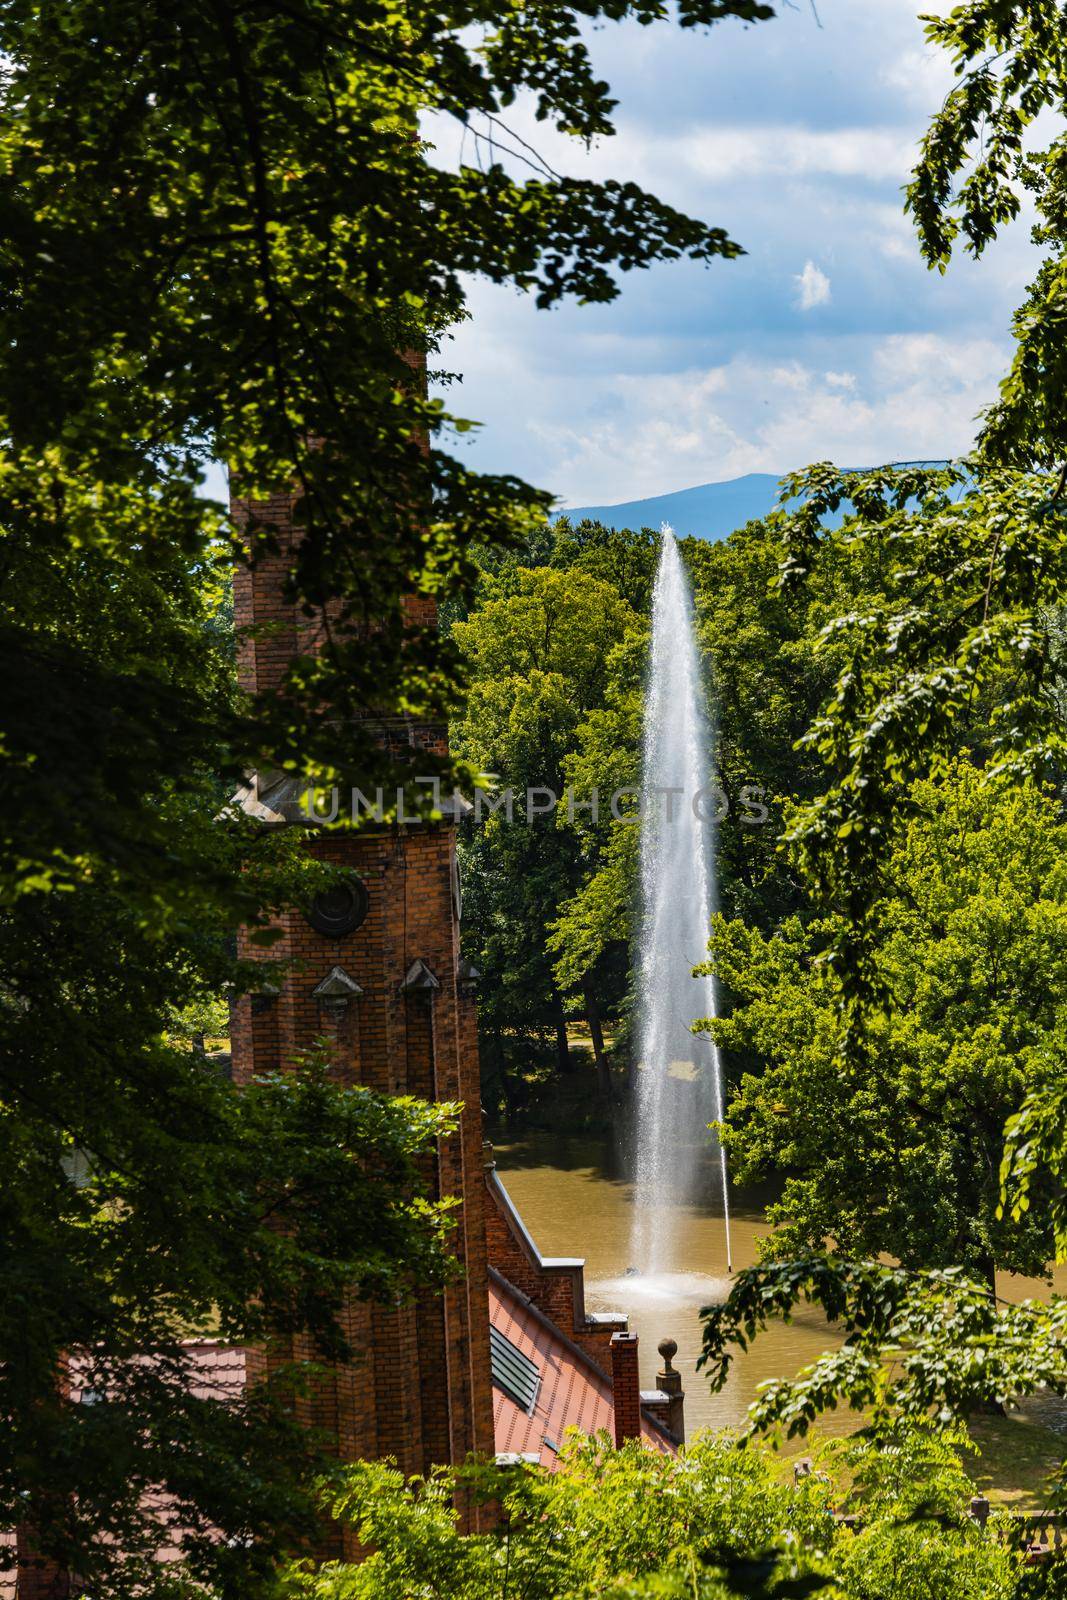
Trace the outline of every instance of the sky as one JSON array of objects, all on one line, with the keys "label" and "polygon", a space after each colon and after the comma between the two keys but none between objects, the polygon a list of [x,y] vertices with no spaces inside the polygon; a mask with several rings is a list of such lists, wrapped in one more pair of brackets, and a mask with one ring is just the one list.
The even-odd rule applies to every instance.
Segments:
[{"label": "sky", "polygon": [[[823,458],[848,466],[959,454],[971,445],[977,412],[992,399],[1010,354],[1010,318],[1035,264],[1023,219],[978,264],[963,259],[941,277],[923,265],[901,196],[924,124],[952,81],[947,62],[926,47],[915,0],[818,0],[781,4],[777,18],[750,28],[727,21],[701,35],[668,26],[609,25],[590,36],[595,66],[618,98],[617,136],[589,150],[538,125],[521,105],[507,121],[561,172],[635,180],[674,205],[728,231],[748,252],[736,261],[667,264],[627,275],[613,304],[538,311],[531,297],[478,280],[469,283],[470,316],[445,347],[442,363],[463,376],[445,395],[452,410],[482,424],[455,449],[483,470],[515,472],[554,493],[562,506],[620,502],[758,471],[782,473]],[[460,131],[442,123],[429,129],[438,162],[449,167],[460,158]]]}]

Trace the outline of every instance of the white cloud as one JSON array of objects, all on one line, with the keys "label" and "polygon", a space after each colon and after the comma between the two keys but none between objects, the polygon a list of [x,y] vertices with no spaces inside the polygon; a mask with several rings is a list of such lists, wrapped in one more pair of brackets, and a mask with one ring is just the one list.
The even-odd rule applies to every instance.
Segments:
[{"label": "white cloud", "polygon": [[800,310],[807,311],[829,302],[831,298],[831,283],[829,278],[816,264],[813,260],[809,259],[806,263],[802,273],[793,277],[797,288],[796,302]]},{"label": "white cloud", "polygon": [[[714,28],[704,35],[668,28],[589,31],[589,43],[619,99],[618,138],[596,141],[589,152],[534,120],[528,101],[509,108],[506,120],[559,169],[578,176],[622,178],[643,185],[681,209],[727,228],[749,254],[703,271],[680,263],[629,276],[615,304],[536,313],[531,299],[481,282],[472,289],[473,321],[461,325],[441,362],[464,373],[464,385],[445,394],[448,405],[486,425],[456,445],[465,459],[490,471],[515,471],[574,505],[623,501],[755,470],[783,472],[829,456],[844,465],[961,452],[974,441],[976,414],[993,399],[1010,355],[1010,316],[1035,265],[1024,217],[979,263],[959,259],[944,277],[925,271],[902,195],[926,120],[942,98],[952,65],[925,44],[914,0],[819,0],[820,30],[805,5],[758,29]],[[442,165],[454,165],[464,135],[440,118],[433,128]],[[923,10],[944,9],[953,0],[924,0]]]},{"label": "white cloud", "polygon": [[939,458],[964,453],[974,441],[977,414],[988,401],[1008,356],[1003,344],[980,338],[960,343],[932,334],[881,338],[870,350],[861,372],[830,371],[798,361],[783,364],[739,356],[720,366],[677,372],[619,375],[596,381],[599,414],[569,419],[562,380],[542,395],[538,416],[527,423],[541,461],[538,480],[555,489],[569,505],[614,503],[759,471],[782,473],[823,458],[845,466],[861,466],[899,459]]},{"label": "white cloud", "polygon": [[945,52],[926,45],[906,50],[885,62],[878,74],[882,82],[897,93],[908,97],[912,103],[926,109],[938,103],[950,90],[955,80],[951,57]]},{"label": "white cloud", "polygon": [[851,127],[823,130],[801,125],[768,125],[753,127],[708,127],[695,129],[676,139],[679,155],[696,174],[722,179],[765,177],[859,177],[868,182],[885,179],[902,181],[915,161],[915,138],[896,129],[877,127]]}]

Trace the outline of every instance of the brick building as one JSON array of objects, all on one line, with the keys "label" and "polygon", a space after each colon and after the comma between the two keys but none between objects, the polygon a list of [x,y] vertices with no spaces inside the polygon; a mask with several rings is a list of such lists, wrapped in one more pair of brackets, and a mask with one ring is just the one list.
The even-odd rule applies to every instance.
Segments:
[{"label": "brick building", "polygon": [[673,1452],[684,1438],[682,1378],[671,1362],[678,1346],[671,1340],[660,1341],[662,1364],[655,1391],[640,1389],[638,1338],[629,1332],[625,1314],[589,1312],[585,1305],[584,1262],[581,1258],[542,1258],[491,1160],[486,1163],[486,1210],[495,1446],[498,1455],[518,1456],[554,1470],[565,1431],[572,1426],[588,1434],[604,1430],[619,1444],[637,1436],[649,1447]]},{"label": "brick building", "polygon": [[[554,1404],[548,1423],[615,1427],[612,1378],[633,1395],[622,1430],[662,1445],[681,1432],[680,1388],[638,1393],[636,1339],[626,1333],[626,1318],[585,1312],[582,1261],[541,1259],[491,1163],[483,1169],[474,976],[462,963],[459,942],[460,897],[454,819],[442,822],[311,837],[311,851],[354,874],[351,905],[341,892],[319,917],[293,910],[283,921],[283,938],[272,952],[300,963],[278,992],[245,998],[234,1010],[232,1041],[234,1078],[286,1067],[314,1037],[327,1034],[340,1069],[349,1080],[380,1090],[464,1102],[460,1137],[442,1144],[434,1177],[435,1192],[463,1197],[457,1238],[466,1278],[443,1295],[425,1295],[414,1309],[351,1308],[351,1340],[364,1359],[334,1376],[315,1398],[312,1420],[332,1430],[344,1458],[391,1455],[410,1473],[462,1458],[470,1451],[514,1450],[516,1427],[506,1424],[498,1378],[509,1360],[509,1333],[538,1327],[534,1365],[570,1369],[570,1406]],[[297,615],[282,593],[294,537],[289,498],[280,496],[254,511],[277,530],[278,552],[236,576],[235,612],[242,686],[257,694],[277,688],[293,655],[316,648],[315,628]],[[279,775],[253,778],[238,802],[267,826],[308,823],[297,785]],[[445,752],[445,729],[407,724],[396,730],[405,749]],[[522,1436],[528,1444],[549,1388],[541,1383]],[[433,600],[419,600],[417,621],[434,623]],[[670,1389],[677,1376],[668,1363],[659,1381]],[[490,1344],[490,1307],[498,1327]]]},{"label": "brick building", "polygon": [[[586,1312],[581,1258],[542,1258],[483,1148],[474,981],[459,952],[460,897],[454,820],[336,834],[310,828],[299,785],[279,773],[253,774],[233,802],[266,827],[303,826],[313,855],[349,871],[348,885],[284,914],[269,958],[292,963],[285,978],[235,1002],[231,1022],[232,1073],[239,1085],[256,1075],[293,1069],[302,1051],[325,1037],[340,1081],[464,1105],[458,1135],[440,1143],[429,1178],[433,1192],[463,1200],[452,1237],[465,1273],[442,1293],[423,1291],[410,1306],[380,1306],[352,1300],[343,1312],[354,1361],[335,1366],[296,1402],[306,1423],[326,1431],[342,1459],[392,1457],[408,1475],[492,1453],[553,1465],[566,1428],[605,1429],[616,1441],[639,1436],[652,1448],[671,1450],[682,1437],[682,1381],[671,1365],[671,1343],[654,1392],[639,1389],[637,1341],[622,1316]],[[317,632],[283,596],[294,540],[291,497],[280,495],[254,510],[277,531],[277,551],[235,577],[240,683],[254,694],[277,689],[293,657],[316,649]],[[299,1337],[263,1350],[231,1350],[203,1340],[190,1347],[199,1382],[221,1398],[263,1375],[265,1363],[315,1358],[309,1341]],[[67,1580],[20,1550],[16,1536],[0,1533],[0,1600],[56,1600]],[[443,728],[382,721],[383,737],[439,754],[447,747]],[[351,1533],[328,1532],[322,1554],[334,1557],[359,1555]],[[419,624],[434,623],[433,601],[421,600],[410,611]],[[263,951],[239,934],[239,954],[253,960]],[[178,1558],[180,1529],[159,1559]]]},{"label": "brick building", "polygon": [[[234,1007],[231,1029],[233,1075],[238,1084],[261,1072],[286,1070],[314,1039],[326,1036],[339,1079],[380,1091],[464,1103],[459,1135],[441,1143],[429,1178],[432,1192],[464,1197],[453,1240],[466,1272],[442,1294],[425,1292],[411,1306],[383,1307],[353,1301],[345,1313],[349,1340],[362,1359],[335,1370],[306,1403],[308,1421],[329,1431],[343,1459],[392,1456],[408,1474],[493,1449],[481,1123],[474,997],[461,965],[455,827],[444,822],[347,834],[310,831],[308,847],[316,856],[351,873],[348,884],[286,914],[270,956],[294,963],[280,989],[242,998]],[[235,607],[241,687],[258,694],[276,689],[292,657],[315,649],[315,636],[283,593],[294,533],[288,496],[254,508],[277,531],[278,551],[235,577]],[[280,775],[259,775],[235,798],[266,826],[308,825],[297,786]],[[445,748],[444,729],[406,724],[399,730],[405,747],[439,753]],[[433,601],[419,602],[418,622],[433,622]],[[278,1358],[311,1356],[298,1342]],[[239,953],[252,959],[256,948],[241,937]]]}]

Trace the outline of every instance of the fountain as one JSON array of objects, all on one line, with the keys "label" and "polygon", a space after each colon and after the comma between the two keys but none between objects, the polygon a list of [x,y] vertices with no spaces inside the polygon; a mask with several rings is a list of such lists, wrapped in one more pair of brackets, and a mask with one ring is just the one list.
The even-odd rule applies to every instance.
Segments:
[{"label": "fountain", "polygon": [[718,1050],[709,1035],[690,1032],[692,1021],[716,1014],[713,979],[691,977],[692,966],[704,959],[714,901],[714,796],[707,793],[712,776],[711,735],[701,685],[690,590],[673,531],[664,524],[653,601],[651,654],[646,695],[642,777],[641,902],[638,983],[638,1069],[635,1075],[635,1202],[631,1260],[649,1284],[690,1264],[675,1260],[673,1219],[679,1206],[704,1198],[710,1157],[711,1181],[724,1216],[727,1270],[732,1271],[726,1155],[706,1124],[722,1119],[722,1080]]}]

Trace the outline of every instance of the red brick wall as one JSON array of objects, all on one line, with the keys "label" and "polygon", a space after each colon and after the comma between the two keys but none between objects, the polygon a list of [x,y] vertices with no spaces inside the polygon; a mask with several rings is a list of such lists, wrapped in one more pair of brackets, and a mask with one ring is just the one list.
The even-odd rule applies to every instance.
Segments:
[{"label": "red brick wall", "polygon": [[610,1346],[614,1412],[614,1434],[616,1446],[620,1446],[628,1439],[639,1437],[641,1432],[641,1411],[638,1350],[638,1335],[630,1333],[618,1332],[612,1336]]},{"label": "red brick wall", "polygon": [[15,1600],[68,1600],[73,1591],[69,1576],[54,1564],[43,1560],[36,1553],[28,1530],[20,1527],[15,1536],[15,1573],[14,1592]]},{"label": "red brick wall", "polygon": [[[357,931],[335,940],[316,932],[298,910],[281,918],[282,937],[269,953],[293,963],[276,999],[243,997],[234,1007],[231,1037],[235,1080],[241,1084],[262,1071],[295,1069],[300,1051],[326,1034],[338,1080],[382,1091],[464,1102],[460,1130],[442,1144],[426,1171],[431,1192],[465,1199],[452,1239],[466,1276],[443,1294],[419,1293],[414,1304],[396,1308],[350,1303],[344,1317],[357,1357],[350,1365],[333,1370],[301,1407],[307,1421],[329,1431],[343,1459],[392,1455],[407,1473],[424,1473],[430,1466],[493,1450],[476,1021],[472,1000],[458,989],[459,931],[453,903],[454,829],[443,824],[308,838],[314,856],[359,872],[369,892],[369,913]],[[255,512],[279,526],[282,553],[236,575],[235,614],[238,627],[270,625],[268,633],[240,644],[239,665],[243,687],[259,692],[276,688],[294,651],[313,648],[315,630],[293,614],[281,591],[291,559],[290,501],[279,495]],[[363,990],[338,1019],[325,1014],[311,992],[336,964]],[[420,958],[437,978],[437,989],[401,992],[405,973]],[[444,749],[442,729],[406,727],[403,736],[421,748]],[[312,1354],[298,1341],[259,1358],[260,1363]],[[435,621],[433,601],[420,598],[408,610],[421,625]],[[241,937],[241,956],[254,959],[258,950]]]},{"label": "red brick wall", "polygon": [[627,1328],[625,1314],[614,1320],[589,1320],[584,1306],[584,1264],[554,1265],[543,1260],[523,1231],[509,1199],[492,1166],[486,1168],[486,1238],[489,1263],[517,1289],[529,1299],[606,1372],[610,1373],[610,1346],[613,1333]]},{"label": "red brick wall", "polygon": [[[264,693],[278,686],[298,649],[296,616],[292,604],[284,598],[283,586],[292,563],[292,497],[286,493],[255,505],[256,518],[277,530],[279,552],[262,557],[253,576],[243,567],[235,575],[234,606],[239,680],[248,693]],[[239,521],[246,520],[247,508],[235,501],[232,508]],[[253,638],[246,630],[252,627],[262,630]]]}]

